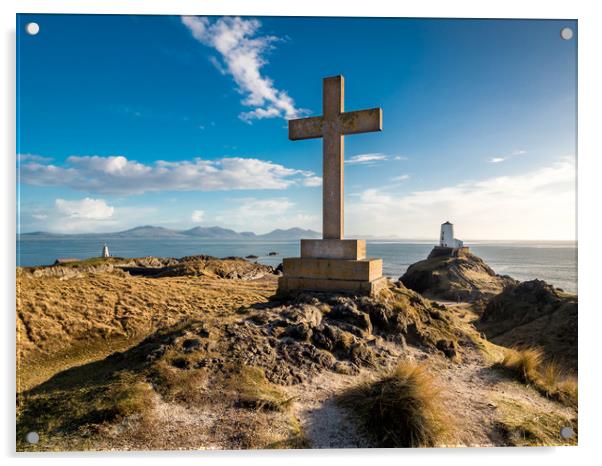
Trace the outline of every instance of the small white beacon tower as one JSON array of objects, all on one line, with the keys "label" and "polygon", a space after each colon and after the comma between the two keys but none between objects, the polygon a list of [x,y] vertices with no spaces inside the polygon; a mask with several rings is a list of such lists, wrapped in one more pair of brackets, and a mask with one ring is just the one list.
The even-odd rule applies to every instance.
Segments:
[{"label": "small white beacon tower", "polygon": [[453,248],[462,248],[464,243],[460,240],[454,238],[454,227],[452,223],[447,221],[441,225],[440,247]]},{"label": "small white beacon tower", "polygon": [[102,250],[102,258],[109,258],[110,256],[109,250],[107,244],[105,243]]}]

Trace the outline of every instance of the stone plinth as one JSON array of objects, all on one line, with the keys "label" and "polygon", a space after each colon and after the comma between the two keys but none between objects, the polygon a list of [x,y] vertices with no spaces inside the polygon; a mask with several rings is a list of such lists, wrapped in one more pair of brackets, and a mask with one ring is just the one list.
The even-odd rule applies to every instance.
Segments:
[{"label": "stone plinth", "polygon": [[278,293],[285,293],[296,291],[320,291],[345,292],[357,294],[372,295],[386,287],[387,281],[382,275],[382,259],[364,259],[360,260],[344,259],[333,259],[306,257],[298,258],[283,258],[283,275],[279,280]]},{"label": "stone plinth", "polygon": [[381,277],[371,282],[367,281],[340,280],[328,279],[319,279],[303,278],[283,276],[279,278],[278,287],[278,294],[287,294],[292,292],[309,291],[346,293],[373,296],[387,287],[387,281],[386,277]]},{"label": "stone plinth", "polygon": [[366,245],[365,240],[349,239],[301,239],[301,257],[315,258],[332,259],[362,260],[366,258]]},{"label": "stone plinth", "polygon": [[365,281],[372,281],[382,276],[382,259],[347,260],[343,259],[329,259],[307,258],[283,258],[283,272],[284,276],[323,279],[335,279]]}]

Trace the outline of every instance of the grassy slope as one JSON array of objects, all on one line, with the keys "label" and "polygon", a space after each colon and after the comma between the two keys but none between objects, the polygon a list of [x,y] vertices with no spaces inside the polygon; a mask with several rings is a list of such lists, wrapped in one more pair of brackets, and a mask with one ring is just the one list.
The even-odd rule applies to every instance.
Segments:
[{"label": "grassy slope", "polygon": [[191,277],[178,277],[158,279],[135,277],[118,273],[100,273],[67,280],[52,277],[34,278],[21,273],[18,278],[17,315],[17,370],[18,390],[24,390],[49,378],[52,374],[77,364],[104,357],[113,352],[130,347],[157,329],[172,325],[184,319],[207,318],[220,318],[245,305],[265,301],[275,291],[275,279],[267,279],[254,282]]}]

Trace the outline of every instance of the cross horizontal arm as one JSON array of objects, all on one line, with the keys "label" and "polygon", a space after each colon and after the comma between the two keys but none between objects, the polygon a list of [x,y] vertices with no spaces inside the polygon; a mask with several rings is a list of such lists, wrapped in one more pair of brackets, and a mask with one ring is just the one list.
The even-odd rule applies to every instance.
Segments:
[{"label": "cross horizontal arm", "polygon": [[340,115],[341,127],[341,132],[345,135],[369,132],[382,131],[382,108],[373,108],[369,109],[356,111],[346,112]]},{"label": "cross horizontal arm", "polygon": [[289,140],[298,140],[316,138],[322,137],[322,127],[323,117],[311,117],[301,119],[289,120],[288,124],[289,132]]}]

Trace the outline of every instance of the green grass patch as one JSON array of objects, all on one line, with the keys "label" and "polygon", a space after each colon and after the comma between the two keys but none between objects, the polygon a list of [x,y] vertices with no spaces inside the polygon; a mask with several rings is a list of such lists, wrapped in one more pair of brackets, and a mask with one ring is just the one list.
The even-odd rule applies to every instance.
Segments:
[{"label": "green grass patch", "polygon": [[[111,422],[135,414],[143,414],[152,407],[153,390],[142,378],[127,371],[124,371],[89,383],[83,382],[71,386],[43,385],[20,396],[16,427],[18,451],[81,450],[89,449],[97,425],[107,422]],[[28,444],[25,439],[28,432],[37,432],[41,438],[37,445]]]}]

